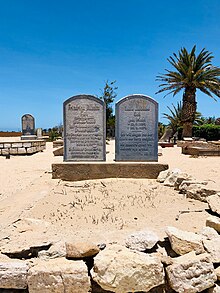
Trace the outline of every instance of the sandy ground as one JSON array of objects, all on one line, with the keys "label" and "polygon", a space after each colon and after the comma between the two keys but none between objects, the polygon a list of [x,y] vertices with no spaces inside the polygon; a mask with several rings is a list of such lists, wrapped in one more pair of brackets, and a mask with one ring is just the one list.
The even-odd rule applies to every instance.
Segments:
[{"label": "sandy ground", "polygon": [[[150,229],[158,233],[161,239],[165,236],[164,229],[170,225],[189,231],[199,231],[205,225],[205,221],[208,215],[208,204],[186,198],[171,188],[158,183],[154,180],[144,179],[109,179],[74,182],[65,182],[51,178],[51,163],[62,162],[62,157],[53,157],[52,143],[47,143],[46,151],[29,156],[13,156],[9,159],[0,156],[0,247],[19,246],[36,241],[63,240],[71,239],[76,241],[91,240],[97,243],[122,243],[127,234],[144,229]],[[168,163],[170,168],[178,168],[190,174],[199,180],[209,180],[211,186],[220,191],[220,157],[205,157],[193,158],[181,154],[181,148],[174,147],[162,149],[163,155],[159,157],[159,162]],[[30,229],[20,219],[32,218],[47,221],[47,226],[41,225]],[[107,161],[114,161],[114,142],[110,141],[107,147]],[[183,210],[189,210],[193,212],[180,215],[178,221],[176,217]],[[7,138],[8,142],[15,139]]]}]

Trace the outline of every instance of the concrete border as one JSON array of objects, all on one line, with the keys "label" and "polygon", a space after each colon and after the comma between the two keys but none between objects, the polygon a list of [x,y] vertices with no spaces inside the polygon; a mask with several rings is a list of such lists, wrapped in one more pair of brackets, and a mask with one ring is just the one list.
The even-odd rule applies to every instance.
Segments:
[{"label": "concrete border", "polygon": [[152,179],[156,179],[160,172],[168,169],[168,164],[161,164],[154,162],[119,162],[109,163],[105,162],[101,163],[93,162],[64,162],[62,163],[52,164],[52,179],[61,179],[65,181],[75,181],[95,179],[114,178],[133,178]]}]

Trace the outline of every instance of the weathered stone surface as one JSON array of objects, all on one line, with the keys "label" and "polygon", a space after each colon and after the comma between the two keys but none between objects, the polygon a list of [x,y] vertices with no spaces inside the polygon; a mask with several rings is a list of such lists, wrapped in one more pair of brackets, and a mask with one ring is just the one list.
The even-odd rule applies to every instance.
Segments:
[{"label": "weathered stone surface", "polygon": [[174,184],[174,188],[175,190],[179,190],[179,186],[181,185],[183,181],[188,180],[193,180],[192,176],[186,173],[182,172],[183,173],[178,174]]},{"label": "weathered stone surface", "polygon": [[217,194],[209,196],[207,199],[207,201],[211,210],[216,213],[220,216],[220,193],[217,193]]},{"label": "weathered stone surface", "polygon": [[29,268],[26,262],[17,260],[13,260],[4,258],[5,259],[1,258],[0,261],[0,288],[15,289],[23,289],[27,288],[27,278],[28,268]]},{"label": "weathered stone surface", "polygon": [[213,263],[220,263],[220,236],[218,235],[217,237],[212,239],[213,240],[203,240],[203,244],[205,248],[205,249],[210,255],[211,259]]},{"label": "weathered stone surface", "polygon": [[46,259],[62,257],[66,257],[66,246],[64,241],[59,241],[54,243],[53,243],[49,249],[47,250],[43,250],[38,253],[38,257],[41,259]]},{"label": "weathered stone surface", "polygon": [[63,140],[59,139],[54,141],[53,142],[53,148],[59,147],[63,146],[64,142],[63,144]]},{"label": "weathered stone surface", "polygon": [[37,264],[30,269],[28,275],[28,285],[29,293],[64,293],[84,293],[89,291],[90,287],[90,280],[88,274],[87,267],[83,261],[67,261],[69,260],[59,258],[47,261],[38,261]]},{"label": "weathered stone surface", "polygon": [[30,114],[26,114],[22,116],[22,135],[26,136],[27,135],[35,135],[35,122],[34,117]]},{"label": "weathered stone surface", "polygon": [[203,240],[212,240],[216,238],[217,236],[218,238],[218,234],[216,230],[210,227],[204,227],[200,232],[199,234],[201,235]]},{"label": "weathered stone surface", "polygon": [[141,251],[145,251],[146,249],[150,249],[154,247],[155,245],[159,240],[159,238],[156,233],[153,232],[149,230],[143,230],[145,231],[141,231],[133,233],[127,237],[126,241],[125,239],[126,247],[127,247],[133,250]]},{"label": "weathered stone surface", "polygon": [[116,103],[115,116],[116,121],[115,138],[115,161],[158,161],[158,103],[150,97],[143,95],[136,95],[138,94],[125,97]]},{"label": "weathered stone surface", "polygon": [[212,263],[209,257],[206,253],[200,255],[196,255],[192,252],[182,256],[175,259],[175,263],[167,267],[166,270],[168,278],[168,281],[172,289],[179,293],[193,293],[200,292],[203,290],[213,287],[215,282],[217,278],[214,272],[214,268]]},{"label": "weathered stone surface", "polygon": [[105,116],[106,112],[105,107],[105,103],[100,99],[94,96],[88,95],[78,95],[72,97],[65,101],[63,105],[64,115],[64,161],[105,161],[106,157],[106,143],[105,139],[106,133],[106,127]]},{"label": "weathered stone surface", "polygon": [[132,251],[124,247],[116,245],[112,245],[112,246],[102,251],[95,257],[94,262],[94,266],[91,272],[93,280],[97,282],[103,289],[111,291],[118,293],[125,292],[132,292],[141,291],[148,292],[152,288],[164,283],[164,274],[163,267],[159,259],[154,256],[135,251]]},{"label": "weathered stone surface", "polygon": [[179,174],[181,174],[181,170],[176,168],[177,169],[173,169],[170,174],[165,180],[163,184],[166,186],[173,187],[174,187],[176,181]]},{"label": "weathered stone surface", "polygon": [[134,163],[129,162],[101,163],[93,163],[95,162],[87,163],[81,163],[71,162],[73,163],[52,164],[52,179],[60,179],[68,181],[88,180],[92,179],[115,178],[141,178],[156,179],[159,173],[164,170],[168,169],[168,165],[150,162]]},{"label": "weathered stone surface", "polygon": [[215,283],[215,287],[209,289],[207,293],[220,293],[220,286],[216,284]]},{"label": "weathered stone surface", "polygon": [[164,170],[166,171],[161,171],[158,176],[156,180],[158,182],[163,183],[167,177],[171,174],[171,171],[169,170]]},{"label": "weathered stone surface", "polygon": [[211,195],[216,194],[216,190],[214,190],[204,187],[209,183],[205,181],[200,182],[187,180],[185,180],[180,184],[179,189],[181,192],[182,193],[186,194],[187,199],[188,198],[192,198],[200,201],[207,202],[207,198]]},{"label": "weathered stone surface", "polygon": [[220,233],[220,218],[219,218],[215,216],[209,216],[206,220],[206,226],[213,228],[218,232]]},{"label": "weathered stone surface", "polygon": [[202,240],[202,236],[196,234],[192,232],[188,232],[180,230],[174,227],[167,227],[166,232],[168,236],[172,248],[177,254],[182,255],[192,251],[194,251],[198,254],[203,253],[205,252],[203,247]]},{"label": "weathered stone surface", "polygon": [[60,147],[53,151],[54,156],[63,156],[64,152],[64,147],[62,147],[64,146]]},{"label": "weathered stone surface", "polygon": [[92,257],[98,254],[100,250],[98,246],[92,243],[81,242],[69,243],[71,242],[66,242],[66,257],[69,258],[81,259],[83,258]]},{"label": "weathered stone surface", "polygon": [[218,281],[220,281],[220,266],[219,266],[215,269],[215,273],[217,277]]}]

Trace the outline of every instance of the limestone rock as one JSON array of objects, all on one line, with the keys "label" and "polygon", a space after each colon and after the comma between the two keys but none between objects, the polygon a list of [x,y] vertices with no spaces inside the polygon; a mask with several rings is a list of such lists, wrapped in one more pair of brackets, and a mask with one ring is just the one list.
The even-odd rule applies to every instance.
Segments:
[{"label": "limestone rock", "polygon": [[169,170],[164,170],[166,171],[161,171],[158,176],[156,180],[158,182],[163,183],[167,177],[171,174],[171,171]]},{"label": "limestone rock", "polygon": [[24,261],[7,259],[3,258],[1,259],[0,260],[0,288],[11,289],[23,289],[27,288],[27,275],[29,267],[27,263]]},{"label": "limestone rock", "polygon": [[212,263],[209,257],[206,253],[200,255],[196,255],[192,252],[182,256],[175,259],[175,263],[167,267],[166,270],[169,284],[173,290],[179,293],[193,293],[200,292],[206,289],[213,287],[215,282],[217,278],[214,272],[214,268]]},{"label": "limestone rock", "polygon": [[207,198],[212,195],[215,194],[216,194],[216,190],[214,190],[204,187],[209,183],[205,181],[200,182],[189,180],[185,180],[180,184],[179,188],[180,192],[186,194],[186,197],[205,202],[207,202]]},{"label": "limestone rock", "polygon": [[207,201],[211,210],[216,213],[220,216],[220,193],[217,193],[217,194],[209,196],[207,199]]},{"label": "limestone rock", "polygon": [[38,253],[38,257],[41,259],[46,259],[62,257],[66,257],[66,249],[65,242],[63,241],[59,241],[54,243],[53,243],[49,249],[47,250],[43,250],[39,252]]},{"label": "limestone rock", "polygon": [[84,293],[89,291],[90,287],[90,280],[88,274],[87,267],[83,261],[71,261],[59,258],[46,261],[39,260],[36,265],[32,267],[29,271],[28,276],[28,285],[29,293],[64,293],[62,292],[71,293]]},{"label": "limestone rock", "polygon": [[211,240],[219,236],[218,235],[218,234],[216,230],[210,227],[204,227],[200,232],[199,234],[201,235],[203,240]]},{"label": "limestone rock", "polygon": [[203,244],[205,249],[210,255],[211,259],[213,263],[220,263],[220,236],[216,237],[211,240],[203,240]]},{"label": "limestone rock", "polygon": [[177,254],[182,255],[187,253],[191,251],[195,251],[198,254],[203,253],[205,252],[203,247],[201,234],[200,236],[192,232],[188,232],[180,230],[174,227],[167,227],[166,231],[165,231],[168,236],[172,248]]},{"label": "limestone rock", "polygon": [[220,266],[218,266],[215,270],[215,271],[218,281],[220,281]]},{"label": "limestone rock", "polygon": [[67,258],[80,259],[90,257],[92,257],[99,253],[100,250],[98,246],[92,243],[80,242],[70,243],[72,242],[66,242],[66,256]]},{"label": "limestone rock", "polygon": [[174,188],[175,190],[179,190],[179,187],[183,181],[188,180],[192,180],[192,176],[187,174],[188,173],[181,172],[183,173],[178,174],[178,175],[174,184]]},{"label": "limestone rock", "polygon": [[133,233],[127,237],[126,241],[125,239],[126,247],[127,247],[133,250],[141,251],[145,251],[146,249],[150,249],[154,247],[157,242],[159,241],[159,237],[153,232],[149,230],[143,230],[145,231],[141,231],[134,233]]},{"label": "limestone rock", "polygon": [[218,232],[220,233],[220,218],[219,218],[215,216],[209,216],[206,220],[206,226],[210,227],[214,229]]},{"label": "limestone rock", "polygon": [[207,293],[220,293],[220,286],[216,284],[215,283],[215,287],[209,289]]},{"label": "limestone rock", "polygon": [[103,289],[111,291],[118,293],[125,292],[131,292],[142,291],[147,292],[151,289],[164,283],[164,274],[163,267],[159,259],[154,256],[136,251],[132,251],[124,247],[117,245],[112,245],[99,253],[94,259],[94,266],[91,272],[93,280],[97,282]]},{"label": "limestone rock", "polygon": [[170,174],[165,180],[163,184],[166,186],[173,187],[174,187],[176,181],[179,175],[180,174],[182,173],[181,170],[176,168],[177,169],[173,169]]}]

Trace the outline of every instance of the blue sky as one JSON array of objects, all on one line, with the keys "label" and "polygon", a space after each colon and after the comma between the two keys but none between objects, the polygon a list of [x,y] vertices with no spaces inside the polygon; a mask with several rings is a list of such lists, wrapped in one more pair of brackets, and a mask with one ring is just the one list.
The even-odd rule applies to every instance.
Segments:
[{"label": "blue sky", "polygon": [[[106,80],[117,80],[118,92],[117,100],[129,94],[146,94],[157,100],[159,104],[159,120],[164,122],[162,113],[167,112],[167,107],[181,100],[182,93],[175,97],[169,96],[163,99],[163,94],[154,95],[158,88],[159,83],[155,81],[156,75],[163,73],[165,68],[171,68],[166,59],[174,52],[178,52],[181,47],[185,47],[190,50],[195,43],[199,52],[204,47],[215,55],[213,65],[220,66],[220,5],[219,0],[152,1],[144,0],[83,0],[79,1],[71,0],[0,0],[0,130],[19,130],[21,126],[21,115],[29,113],[35,117],[37,127],[48,128],[62,123],[62,105],[65,100],[73,95],[83,93],[99,95]],[[197,92],[198,110],[205,116],[220,116],[220,98],[217,102]]]}]

